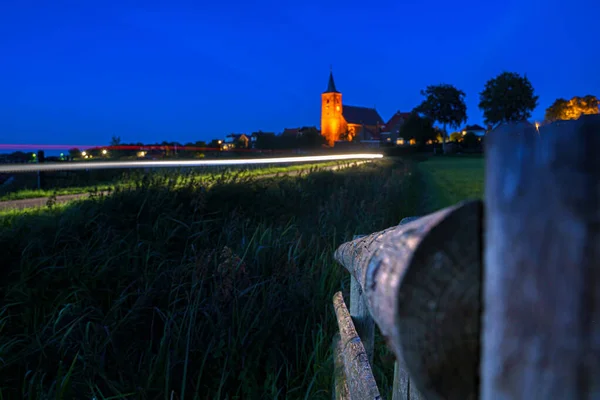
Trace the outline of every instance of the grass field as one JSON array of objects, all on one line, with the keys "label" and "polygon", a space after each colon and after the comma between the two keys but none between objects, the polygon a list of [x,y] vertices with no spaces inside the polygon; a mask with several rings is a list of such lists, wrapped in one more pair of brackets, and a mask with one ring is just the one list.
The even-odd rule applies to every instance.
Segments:
[{"label": "grass field", "polygon": [[484,190],[484,169],[485,161],[482,156],[445,156],[443,157],[434,157],[430,158],[426,161],[418,163],[418,168],[425,182],[425,190],[427,190],[428,196],[426,208],[428,213],[445,207],[453,205],[463,200],[477,198],[483,198]]},{"label": "grass field", "polygon": [[[125,171],[120,177],[113,179],[109,182],[102,180],[99,182],[88,183],[81,185],[79,179],[72,183],[67,182],[63,187],[57,187],[51,183],[52,189],[41,189],[0,187],[0,201],[5,201],[44,197],[87,193],[93,191],[106,191],[134,186],[136,181],[140,179],[146,173],[142,171]],[[220,176],[224,175],[229,176],[233,175],[250,176],[256,176],[290,172],[307,169],[327,167],[347,164],[352,161],[333,161],[329,162],[293,164],[276,166],[272,165],[262,166],[255,166],[251,169],[242,169],[238,167],[232,167],[224,169],[223,167],[205,167],[201,169],[194,169],[191,173],[195,176],[208,178],[216,175]],[[159,175],[182,176],[179,172],[171,170],[160,170],[154,173]],[[30,180],[29,186],[36,185],[37,177],[33,174],[29,174]],[[181,182],[185,182],[186,176]]]},{"label": "grass field", "polygon": [[[0,273],[0,399],[109,399],[260,399],[265,398],[330,399],[332,383],[331,339],[337,328],[332,307],[332,295],[338,290],[348,291],[349,275],[331,259],[334,248],[354,235],[384,229],[415,213],[418,200],[417,183],[404,164],[385,160],[337,172],[319,172],[301,178],[283,177],[262,179],[230,177],[208,186],[200,179],[145,178],[130,188],[58,208],[25,213],[14,213],[0,218],[0,246],[3,252]],[[379,336],[374,370],[383,395],[389,397],[393,362]]]}]

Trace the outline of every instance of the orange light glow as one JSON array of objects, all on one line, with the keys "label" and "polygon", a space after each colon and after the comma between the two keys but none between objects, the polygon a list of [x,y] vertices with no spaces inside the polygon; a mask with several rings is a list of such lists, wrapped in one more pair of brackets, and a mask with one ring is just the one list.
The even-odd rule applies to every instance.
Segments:
[{"label": "orange light glow", "polygon": [[[341,110],[340,104],[342,104],[342,94],[338,92],[322,93],[321,129],[321,133],[326,139],[330,146],[334,145],[335,141],[339,140],[344,128],[344,122]],[[331,101],[337,104],[334,110],[330,109],[327,104]]]}]

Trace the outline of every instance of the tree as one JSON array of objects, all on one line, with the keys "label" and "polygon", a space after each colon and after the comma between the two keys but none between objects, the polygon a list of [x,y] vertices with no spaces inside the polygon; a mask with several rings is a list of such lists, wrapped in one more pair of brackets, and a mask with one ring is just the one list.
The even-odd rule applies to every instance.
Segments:
[{"label": "tree", "polygon": [[458,142],[462,141],[463,137],[462,133],[458,132],[453,132],[450,136],[449,138],[451,142]]},{"label": "tree", "polygon": [[483,111],[486,124],[491,124],[495,127],[501,123],[520,121],[524,120],[530,117],[532,111],[536,108],[539,96],[535,96],[533,87],[527,77],[511,72],[504,72],[496,77],[489,80],[486,84],[484,90],[480,94],[480,99],[479,108]]},{"label": "tree", "polygon": [[583,97],[574,96],[571,100],[567,100],[560,98],[555,101],[551,106],[546,109],[545,118],[547,121],[568,120],[578,119],[582,115],[599,114],[599,99],[595,96],[587,95]]},{"label": "tree", "polygon": [[24,163],[31,160],[32,156],[31,153],[26,153],[21,151],[17,151],[8,155],[8,159],[14,162],[17,162]]},{"label": "tree", "polygon": [[406,140],[414,139],[418,142],[420,146],[424,146],[428,140],[435,140],[438,133],[433,126],[433,121],[428,118],[419,116],[416,112],[413,112],[402,125],[399,132],[400,136]]},{"label": "tree", "polygon": [[112,146],[119,146],[121,143],[121,138],[118,136],[112,136],[110,144]]},{"label": "tree", "polygon": [[465,148],[472,149],[478,147],[480,143],[479,138],[479,137],[472,132],[467,132],[464,136],[462,141]]},{"label": "tree", "polygon": [[220,150],[222,146],[222,140],[217,139],[213,139],[208,145],[209,148],[219,149]]},{"label": "tree", "polygon": [[464,100],[465,96],[464,92],[449,84],[441,84],[437,85],[432,85],[421,91],[421,94],[427,98],[415,109],[416,111],[432,121],[441,123],[444,127],[443,132],[443,150],[445,153],[445,146],[447,135],[446,126],[457,127],[467,121],[466,105]]},{"label": "tree", "polygon": [[81,156],[81,152],[80,149],[76,148],[72,148],[68,150],[70,159],[73,160],[76,158],[78,158]]}]

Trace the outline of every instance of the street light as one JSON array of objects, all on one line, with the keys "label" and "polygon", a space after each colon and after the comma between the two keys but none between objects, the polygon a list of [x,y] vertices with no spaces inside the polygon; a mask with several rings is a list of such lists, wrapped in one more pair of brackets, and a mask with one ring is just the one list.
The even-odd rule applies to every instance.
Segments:
[{"label": "street light", "polygon": [[81,155],[85,157],[87,154],[87,152],[86,151],[82,151],[81,154]]},{"label": "street light", "polygon": [[102,152],[103,155],[106,155],[108,153],[106,149],[103,149]]}]

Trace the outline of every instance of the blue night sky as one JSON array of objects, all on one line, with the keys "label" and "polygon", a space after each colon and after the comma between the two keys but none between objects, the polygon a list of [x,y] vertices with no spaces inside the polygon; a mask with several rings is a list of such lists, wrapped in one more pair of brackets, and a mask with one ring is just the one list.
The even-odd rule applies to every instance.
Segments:
[{"label": "blue night sky", "polygon": [[124,142],[196,141],[220,137],[232,132],[281,131],[286,127],[320,124],[320,93],[326,89],[330,63],[345,105],[376,106],[385,121],[397,110],[409,111],[421,101],[420,90],[430,84],[451,83],[467,93],[469,123],[482,124],[483,116],[477,107],[479,94],[488,79],[506,70],[528,75],[541,101],[532,119],[541,119],[545,110],[556,98],[590,94],[600,95],[600,35],[597,24],[600,0],[507,0],[500,2],[467,0],[449,1],[297,1],[288,6],[281,2],[246,1],[132,2],[126,0],[84,1],[49,1],[5,0],[0,2],[0,143],[83,144],[108,144],[112,135],[120,136]]}]

